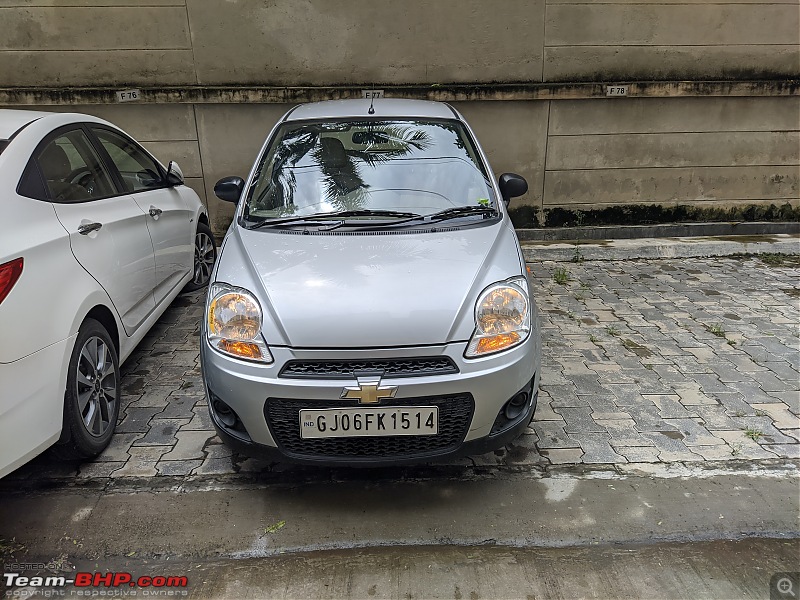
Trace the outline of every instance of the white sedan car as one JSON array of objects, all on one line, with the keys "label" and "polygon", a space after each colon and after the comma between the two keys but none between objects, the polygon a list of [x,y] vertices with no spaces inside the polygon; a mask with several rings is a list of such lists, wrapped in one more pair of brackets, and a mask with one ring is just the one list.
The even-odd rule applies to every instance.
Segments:
[{"label": "white sedan car", "polygon": [[217,252],[205,210],[196,193],[183,184],[182,172],[173,161],[167,169],[130,137],[106,121],[86,115],[0,109],[0,375],[0,478],[54,444],[56,453],[65,458],[88,458],[99,454],[111,440],[120,409],[120,365],[182,289],[198,289],[207,285]]}]

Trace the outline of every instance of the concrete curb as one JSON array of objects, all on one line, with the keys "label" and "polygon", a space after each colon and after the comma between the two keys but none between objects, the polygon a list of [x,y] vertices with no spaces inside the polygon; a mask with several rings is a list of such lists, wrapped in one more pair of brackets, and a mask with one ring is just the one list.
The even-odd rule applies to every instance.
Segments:
[{"label": "concrete curb", "polygon": [[754,236],[780,234],[800,234],[800,222],[711,222],[709,223],[679,223],[644,225],[622,225],[538,228],[534,229],[517,229],[517,234],[520,241],[545,241],[626,239],[725,236]]},{"label": "concrete curb", "polygon": [[587,478],[562,477],[530,478],[522,476],[491,478],[419,481],[391,479],[376,482],[369,479],[239,487],[235,489],[220,489],[211,484],[190,491],[180,486],[149,494],[135,487],[124,494],[78,487],[0,497],[1,513],[16,517],[3,522],[3,537],[25,543],[29,558],[50,557],[65,539],[81,540],[81,546],[68,545],[71,560],[129,556],[133,550],[138,558],[159,557],[260,558],[279,554],[360,547],[494,544],[511,547],[590,547],[601,544],[738,539],[744,537],[797,538],[797,472],[743,475],[720,473],[701,478],[693,477],[690,469],[683,477],[662,479],[642,464],[640,473],[622,476]]},{"label": "concrete curb", "polygon": [[657,238],[560,241],[525,241],[521,242],[524,257],[527,262],[542,261],[573,262],[577,260],[622,260],[676,258],[691,258],[770,253],[791,254],[795,255],[800,254],[800,234],[772,234],[774,235]]}]

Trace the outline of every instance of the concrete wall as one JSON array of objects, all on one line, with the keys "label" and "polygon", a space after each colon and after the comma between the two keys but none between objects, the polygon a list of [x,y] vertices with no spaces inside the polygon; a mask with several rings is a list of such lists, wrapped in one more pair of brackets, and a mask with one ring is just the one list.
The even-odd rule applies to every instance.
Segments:
[{"label": "concrete wall", "polygon": [[800,190],[800,97],[784,98],[693,98],[604,100],[552,102],[550,116],[545,167],[544,207],[563,206],[582,208],[598,208],[605,205],[635,203],[710,205],[797,200]]},{"label": "concrete wall", "polygon": [[[270,128],[295,100],[357,96],[360,87],[415,86],[389,89],[389,94],[451,100],[473,125],[497,172],[516,171],[528,178],[531,191],[515,205],[530,205],[541,211],[559,207],[584,209],[626,204],[721,206],[760,203],[800,203],[800,0],[662,0],[658,2],[627,0],[227,0],[0,0],[0,104],[86,112],[110,119],[137,137],[163,161],[177,159],[192,186],[208,201],[216,230],[226,227],[232,207],[213,199],[213,182],[227,174],[245,175]],[[631,83],[632,98],[603,98],[604,86],[590,83]],[[114,104],[114,90],[138,86],[144,92],[139,103]]]},{"label": "concrete wall", "polygon": [[666,0],[659,2],[638,0],[261,0],[0,0],[0,86],[247,84],[300,85],[478,82],[576,81],[620,79],[692,79],[796,77],[800,71],[800,6],[797,0]]},{"label": "concrete wall", "polygon": [[776,0],[765,2],[738,0],[715,2],[700,0],[663,0],[659,2],[628,0],[594,0],[590,2],[567,0],[548,0],[546,21],[544,78],[549,81],[629,79],[683,79],[756,78],[797,75],[800,70],[798,48],[800,25],[800,10],[797,0]]},{"label": "concrete wall", "polygon": [[[514,201],[513,206],[532,205],[542,212],[556,207],[584,210],[623,204],[692,205],[702,207],[782,203],[800,204],[800,97],[768,98],[699,98],[457,102],[452,103],[467,118],[487,152],[497,175],[508,170],[525,175],[531,188],[526,196]],[[213,198],[213,183],[226,175],[246,176],[270,129],[292,105],[272,104],[150,105],[95,105],[30,107],[48,110],[73,110],[97,115],[115,123],[136,137],[162,161],[178,160],[190,184],[209,204],[213,224],[219,232],[227,226],[233,207]]]}]

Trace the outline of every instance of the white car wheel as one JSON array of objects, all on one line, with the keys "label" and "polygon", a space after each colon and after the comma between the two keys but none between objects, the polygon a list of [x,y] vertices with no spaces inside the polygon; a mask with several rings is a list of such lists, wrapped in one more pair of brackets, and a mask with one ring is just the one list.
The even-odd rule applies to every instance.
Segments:
[{"label": "white car wheel", "polygon": [[107,331],[98,321],[88,318],[80,328],[70,361],[65,395],[64,420],[61,440],[54,448],[54,452],[63,459],[84,459],[96,456],[107,446],[114,432],[120,409],[120,377],[117,351]]}]

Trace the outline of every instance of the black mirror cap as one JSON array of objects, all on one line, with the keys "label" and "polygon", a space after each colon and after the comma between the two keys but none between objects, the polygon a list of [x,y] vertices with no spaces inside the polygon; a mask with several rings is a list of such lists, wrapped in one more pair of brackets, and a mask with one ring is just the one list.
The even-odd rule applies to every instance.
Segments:
[{"label": "black mirror cap", "polygon": [[522,176],[512,173],[503,173],[499,179],[499,187],[504,201],[508,203],[512,198],[524,195],[528,190],[528,186],[527,182]]},{"label": "black mirror cap", "polygon": [[184,184],[184,178],[182,172],[180,168],[175,161],[170,161],[168,166],[167,173],[167,183],[168,187],[172,187]]},{"label": "black mirror cap", "polygon": [[214,186],[214,192],[217,197],[224,201],[234,203],[238,203],[244,187],[244,183],[243,179],[237,176],[221,178]]}]

